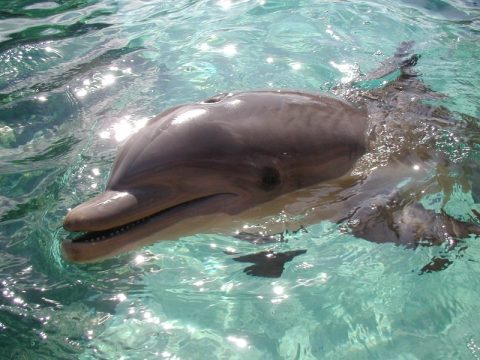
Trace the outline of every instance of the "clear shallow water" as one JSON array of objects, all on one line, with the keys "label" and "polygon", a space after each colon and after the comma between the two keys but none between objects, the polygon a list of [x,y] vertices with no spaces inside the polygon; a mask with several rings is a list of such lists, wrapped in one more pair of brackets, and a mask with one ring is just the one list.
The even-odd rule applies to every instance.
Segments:
[{"label": "clear shallow water", "polygon": [[[325,91],[352,76],[357,65],[364,72],[376,68],[381,61],[392,54],[401,40],[416,40],[416,51],[422,55],[418,68],[425,83],[449,97],[441,102],[450,109],[480,118],[479,71],[480,10],[476,1],[270,1],[134,1],[8,1],[0,4],[0,288],[0,358],[116,359],[173,358],[332,359],[431,359],[480,357],[480,314],[478,310],[480,245],[477,238],[466,239],[467,249],[446,271],[418,276],[418,270],[443,249],[437,248],[405,249],[392,244],[378,245],[343,234],[332,224],[324,221],[292,237],[288,243],[275,245],[277,250],[308,249],[307,253],[289,262],[280,280],[249,277],[242,272],[245,264],[235,263],[222,251],[229,246],[247,254],[260,248],[225,237],[200,235],[175,242],[164,242],[97,265],[75,266],[61,259],[59,244],[65,234],[60,225],[66,210],[102,190],[120,142],[148,119],[171,105],[202,99],[223,91],[283,87]],[[467,218],[479,194],[458,192],[446,207],[450,213]]]}]

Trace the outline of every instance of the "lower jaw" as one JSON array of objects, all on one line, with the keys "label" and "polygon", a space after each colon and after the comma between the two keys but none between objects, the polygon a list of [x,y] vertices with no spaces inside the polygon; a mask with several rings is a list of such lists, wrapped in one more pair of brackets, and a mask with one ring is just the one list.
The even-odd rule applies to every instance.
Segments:
[{"label": "lower jaw", "polygon": [[146,246],[160,239],[152,236],[138,238],[134,236],[126,236],[122,236],[109,238],[109,239],[96,242],[80,242],[66,241],[62,243],[62,252],[65,258],[72,262],[79,263],[89,263],[98,262],[115,256],[124,253],[134,250],[142,246]]}]

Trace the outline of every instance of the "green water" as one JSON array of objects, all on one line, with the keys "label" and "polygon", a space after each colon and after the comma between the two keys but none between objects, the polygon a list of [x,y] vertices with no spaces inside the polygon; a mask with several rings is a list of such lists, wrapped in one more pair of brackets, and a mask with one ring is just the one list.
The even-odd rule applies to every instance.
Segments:
[{"label": "green water", "polygon": [[[391,244],[374,244],[340,232],[332,223],[322,222],[291,238],[289,242],[275,245],[276,250],[309,249],[289,263],[280,279],[253,278],[243,273],[244,264],[235,263],[222,250],[231,246],[244,253],[260,251],[257,246],[228,237],[204,235],[164,242],[95,265],[75,266],[62,259],[59,245],[66,233],[60,225],[67,210],[103,189],[119,144],[149,118],[172,105],[194,101],[225,91],[283,87],[326,91],[351,76],[355,66],[365,72],[375,69],[404,40],[416,40],[415,51],[422,56],[418,66],[423,82],[447,96],[441,103],[451,110],[480,118],[480,3],[472,0],[424,1],[204,0],[116,0],[1,1],[0,11],[0,359],[470,359],[480,359],[480,244],[477,237],[466,239],[466,250],[450,254],[453,264],[445,271],[421,275],[417,271],[443,249],[436,247],[407,249]],[[473,176],[473,192],[458,191],[445,208],[452,214],[468,219],[480,195]]]}]

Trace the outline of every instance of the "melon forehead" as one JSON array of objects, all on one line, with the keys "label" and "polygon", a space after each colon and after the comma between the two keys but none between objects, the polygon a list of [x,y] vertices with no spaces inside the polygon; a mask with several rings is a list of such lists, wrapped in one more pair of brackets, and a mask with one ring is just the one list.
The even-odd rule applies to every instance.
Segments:
[{"label": "melon forehead", "polygon": [[280,92],[254,92],[220,96],[220,101],[213,103],[199,103],[177,107],[174,111],[168,111],[152,120],[146,128],[140,133],[141,141],[136,137],[125,146],[122,152],[161,155],[159,149],[163,153],[167,152],[176,153],[180,152],[191,153],[200,152],[204,149],[217,148],[217,154],[235,152],[238,147],[265,152],[271,151],[275,154],[291,150],[304,151],[340,143],[361,143],[365,140],[363,135],[366,124],[366,115],[344,102],[328,96]]},{"label": "melon forehead", "polygon": [[345,102],[327,96],[289,92],[254,92],[250,93],[228,94],[213,98],[217,102],[203,102],[181,106],[161,114],[128,141],[120,151],[109,182],[112,186],[124,182],[129,178],[147,174],[152,175],[174,167],[213,167],[219,164],[228,167],[246,165],[260,166],[273,162],[280,166],[284,163],[318,157],[322,159],[325,153],[339,147],[350,148],[356,152],[364,148],[364,133],[366,121],[366,115]]}]

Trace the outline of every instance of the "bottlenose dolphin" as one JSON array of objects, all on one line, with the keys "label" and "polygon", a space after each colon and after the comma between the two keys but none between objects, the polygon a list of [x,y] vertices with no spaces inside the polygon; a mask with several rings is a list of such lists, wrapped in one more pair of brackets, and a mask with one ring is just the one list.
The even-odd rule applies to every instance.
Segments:
[{"label": "bottlenose dolphin", "polygon": [[[418,56],[407,57],[408,53],[402,50],[373,78],[383,77],[400,68],[401,75],[387,86],[369,91],[336,90],[349,102],[328,95],[286,90],[225,93],[194,104],[183,105],[164,111],[128,140],[118,153],[105,192],[71,210],[64,219],[64,227],[70,231],[87,233],[62,244],[65,256],[75,262],[89,262],[101,260],[162,239],[171,239],[202,232],[231,231],[259,216],[281,212],[288,208],[291,213],[303,214],[305,219],[327,219],[346,224],[347,230],[360,237],[377,242],[391,241],[413,247],[425,241],[436,244],[480,232],[477,226],[458,221],[445,214],[437,214],[419,204],[420,196],[412,196],[412,189],[420,183],[423,191],[431,185],[432,176],[428,176],[437,166],[435,142],[424,139],[431,127],[451,127],[448,116],[442,116],[437,108],[420,103],[423,99],[433,97],[432,92],[419,81],[411,69],[416,63]],[[236,258],[258,264],[249,268],[248,273],[279,277],[285,262],[304,252],[300,250],[283,255],[268,252]],[[265,270],[261,263],[263,255],[278,268]],[[417,136],[424,124],[425,130],[420,141]],[[427,270],[439,268],[434,262]]]},{"label": "bottlenose dolphin", "polygon": [[206,221],[202,216],[219,213],[235,215],[287,193],[345,175],[366,149],[365,131],[368,118],[366,113],[341,100],[326,95],[287,91],[254,91],[234,94],[222,94],[198,103],[181,106],[166,111],[150,121],[144,128],[129,139],[119,152],[105,192],[71,210],[64,219],[64,227],[71,231],[85,231],[89,233],[63,245],[65,254],[73,261],[86,262],[112,256],[163,237],[160,231],[171,237],[173,227],[181,220]]}]

